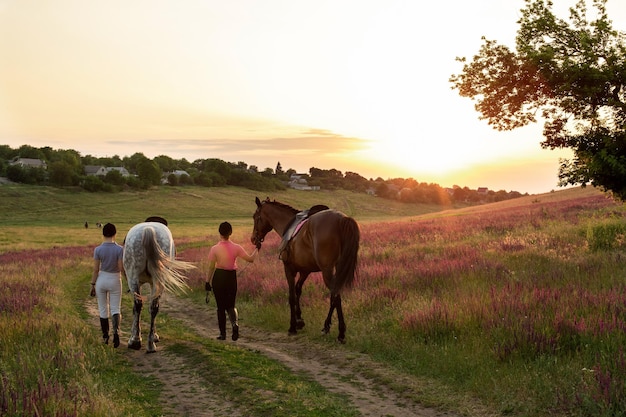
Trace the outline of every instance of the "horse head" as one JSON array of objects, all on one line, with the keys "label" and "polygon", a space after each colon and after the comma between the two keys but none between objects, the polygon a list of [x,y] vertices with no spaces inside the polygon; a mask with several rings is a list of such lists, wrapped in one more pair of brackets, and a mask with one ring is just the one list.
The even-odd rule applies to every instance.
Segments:
[{"label": "horse head", "polygon": [[263,212],[263,208],[265,204],[269,202],[269,197],[262,201],[256,196],[255,200],[257,207],[256,211],[253,215],[253,220],[254,224],[253,231],[251,237],[251,242],[258,248],[260,248],[261,244],[266,236],[273,228],[267,216]]}]

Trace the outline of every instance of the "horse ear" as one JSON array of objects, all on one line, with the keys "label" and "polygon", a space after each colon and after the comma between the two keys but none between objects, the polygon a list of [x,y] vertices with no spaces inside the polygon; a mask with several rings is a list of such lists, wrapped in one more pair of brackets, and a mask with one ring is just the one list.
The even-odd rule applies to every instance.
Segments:
[{"label": "horse ear", "polygon": [[255,197],[255,201],[257,206],[260,207],[261,205],[261,203],[258,197]]}]

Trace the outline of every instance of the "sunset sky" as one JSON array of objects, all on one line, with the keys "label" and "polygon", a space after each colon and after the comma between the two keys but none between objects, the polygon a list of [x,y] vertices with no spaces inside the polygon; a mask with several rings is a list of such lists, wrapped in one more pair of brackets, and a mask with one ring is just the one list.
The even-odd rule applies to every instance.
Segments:
[{"label": "sunset sky", "polygon": [[[462,98],[450,88],[449,76],[462,70],[455,56],[472,57],[480,48],[482,35],[513,48],[523,0],[444,0],[425,2],[414,0],[108,0],[0,0],[0,143],[16,148],[24,144],[78,150],[82,155],[127,157],[139,151],[151,158],[160,155],[187,159],[214,158],[274,169],[279,161],[283,168],[307,173],[310,167],[356,172],[368,178],[412,177],[421,182],[537,193],[557,189],[558,158],[571,156],[569,152],[542,150],[540,124],[509,132],[496,132],[479,119],[471,100]],[[608,0],[608,12],[616,30],[626,30],[626,1]],[[576,0],[554,0],[556,13],[564,19]]]}]

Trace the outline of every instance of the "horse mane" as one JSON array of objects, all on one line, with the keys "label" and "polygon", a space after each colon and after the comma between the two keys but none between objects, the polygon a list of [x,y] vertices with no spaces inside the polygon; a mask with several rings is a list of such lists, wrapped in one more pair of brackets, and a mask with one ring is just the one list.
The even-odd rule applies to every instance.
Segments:
[{"label": "horse mane", "polygon": [[289,205],[275,200],[271,201],[267,200],[264,202],[267,203],[274,205],[290,210],[294,215],[300,212],[300,210],[296,209],[293,207]]},{"label": "horse mane", "polygon": [[[275,200],[271,201],[270,202],[269,198],[264,201],[264,203],[269,203],[276,206],[290,210],[294,215],[301,212],[301,211],[289,205]],[[317,204],[308,209],[308,215],[310,216],[320,211],[327,210],[330,208],[325,205],[321,204]]]}]

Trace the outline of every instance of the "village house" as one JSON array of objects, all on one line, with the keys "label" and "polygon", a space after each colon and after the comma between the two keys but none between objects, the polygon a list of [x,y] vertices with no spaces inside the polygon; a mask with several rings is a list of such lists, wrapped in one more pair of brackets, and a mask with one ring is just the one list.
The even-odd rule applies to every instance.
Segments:
[{"label": "village house", "polygon": [[103,166],[87,165],[84,167],[84,171],[85,175],[92,176],[105,176],[107,172],[106,167]]},{"label": "village house", "polygon": [[123,177],[129,177],[130,175],[130,174],[126,168],[122,167],[107,167],[106,169],[107,173],[111,171],[118,171],[122,176]]},{"label": "village house", "polygon": [[39,168],[47,169],[47,165],[46,162],[41,160],[42,159],[26,158],[22,158],[18,157],[11,161],[9,165],[19,165],[20,167]]},{"label": "village house", "polygon": [[123,177],[129,177],[130,173],[123,167],[109,167],[93,165],[88,165],[84,167],[84,172],[86,175],[90,175],[102,177],[106,176],[108,172],[114,171],[118,171]]},{"label": "village house", "polygon": [[305,174],[293,174],[290,176],[290,180],[288,184],[290,188],[298,190],[320,190],[320,186],[310,186],[307,181],[304,177]]},{"label": "village house", "polygon": [[161,182],[163,184],[167,184],[169,183],[168,179],[170,175],[174,175],[175,177],[179,178],[184,175],[190,177],[190,176],[187,171],[183,170],[175,170],[171,172],[165,172],[162,177]]}]

